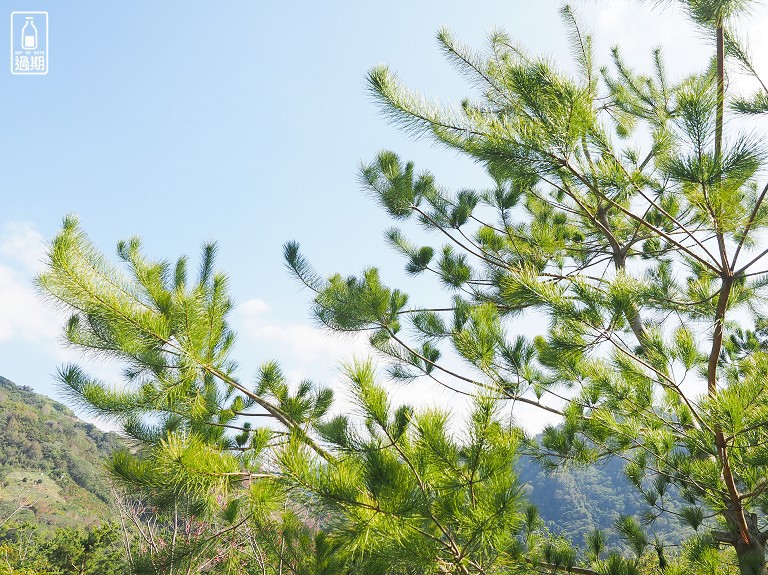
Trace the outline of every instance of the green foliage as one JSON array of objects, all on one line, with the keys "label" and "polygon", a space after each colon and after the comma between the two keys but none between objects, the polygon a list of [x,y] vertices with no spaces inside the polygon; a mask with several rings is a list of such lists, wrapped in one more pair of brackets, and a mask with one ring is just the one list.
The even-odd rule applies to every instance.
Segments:
[{"label": "green foliage", "polygon": [[370,362],[349,367],[347,373],[363,423],[359,427],[343,415],[333,419],[324,428],[324,436],[339,457],[334,465],[319,461],[303,446],[290,446],[281,457],[286,471],[300,486],[319,497],[319,502],[333,509],[340,509],[343,528],[335,534],[339,543],[354,557],[359,559],[366,572],[377,572],[382,565],[390,572],[453,572],[476,573],[495,572],[517,562],[517,535],[523,523],[520,504],[520,487],[512,471],[521,434],[499,420],[497,403],[489,398],[478,397],[471,415],[464,426],[466,437],[457,438],[451,429],[449,415],[436,410],[416,411],[406,406],[394,408],[386,391],[377,384]]},{"label": "green foliage", "polygon": [[[399,228],[388,231],[387,240],[405,259],[406,273],[433,276],[449,295],[450,303],[416,305],[403,289],[388,286],[376,266],[348,276],[316,273],[293,241],[283,250],[287,266],[314,294],[313,314],[331,330],[369,332],[371,345],[390,360],[389,375],[408,382],[421,377],[473,396],[471,415],[456,431],[447,413],[395,405],[367,362],[347,370],[358,417],[327,416],[332,394],[307,382],[289,386],[275,364],[266,364],[252,386],[235,377],[226,277],[213,271],[215,247],[204,247],[198,277],[190,281],[185,257],[172,264],[145,258],[136,239],[117,246],[125,271],[115,268],[91,244],[72,217],[54,241],[39,286],[73,314],[65,335],[77,347],[121,361],[127,367],[120,387],[92,380],[77,365],[63,368],[59,378],[83,405],[121,425],[135,443],[112,458],[111,471],[124,489],[137,489],[166,534],[198,526],[179,548],[149,549],[149,557],[170,568],[182,558],[189,569],[251,567],[240,555],[244,544],[267,542],[236,537],[259,526],[284,535],[278,547],[296,552],[296,569],[377,573],[499,573],[530,570],[615,575],[730,572],[735,562],[743,575],[765,575],[768,450],[768,356],[761,333],[767,283],[760,241],[768,230],[767,187],[760,187],[766,160],[761,139],[725,128],[727,111],[763,112],[765,94],[734,100],[726,90],[726,68],[734,63],[755,76],[747,51],[730,29],[753,2],[746,0],[686,0],[679,3],[716,49],[689,77],[669,79],[660,49],[653,52],[650,75],[634,70],[615,48],[609,66],[597,69],[591,39],[568,6],[561,9],[578,73],[567,75],[548,59],[526,53],[501,32],[492,33],[487,53],[475,54],[442,30],[437,38],[448,59],[479,88],[480,98],[452,107],[439,106],[403,87],[387,66],[370,71],[369,88],[387,116],[407,130],[449,147],[486,168],[492,190],[451,190],[389,150],[361,168],[362,186],[403,226],[412,220],[435,239],[433,245],[417,246]],[[521,489],[512,466],[522,448],[550,469],[619,460],[646,513],[613,517],[618,547],[600,532],[587,536],[585,553],[547,529],[537,514],[519,503]],[[561,418],[536,440],[527,439],[501,416],[521,403]],[[669,543],[654,528],[673,518],[698,533]],[[733,318],[747,318],[757,329],[735,327]],[[296,521],[302,509],[315,509],[315,516]],[[263,416],[273,425],[253,425],[252,418]],[[309,526],[323,515],[321,535]]]},{"label": "green foliage", "polygon": [[[624,458],[626,475],[647,507],[643,521],[678,521],[737,551],[743,574],[764,573],[766,469],[765,347],[758,334],[764,322],[766,252],[758,246],[767,233],[764,141],[753,134],[725,133],[728,109],[752,113],[764,112],[765,89],[747,99],[731,97],[726,88],[726,68],[734,64],[756,77],[746,45],[733,34],[733,24],[754,3],[744,0],[679,1],[701,32],[715,42],[714,62],[704,58],[698,71],[674,82],[667,76],[661,51],[654,50],[650,75],[634,70],[615,48],[610,65],[597,70],[591,40],[568,6],[562,12],[578,73],[564,75],[550,60],[526,53],[502,33],[493,33],[486,53],[471,52],[444,30],[437,37],[448,59],[479,89],[480,98],[453,107],[439,106],[403,87],[388,67],[373,69],[368,86],[387,117],[412,132],[449,147],[485,167],[496,189],[487,192],[448,189],[429,173],[429,188],[417,194],[412,180],[417,166],[387,150],[364,173],[363,186],[400,221],[414,219],[435,238],[432,246],[413,246],[402,229],[388,233],[391,244],[406,258],[406,272],[432,276],[454,297],[450,306],[410,303],[408,309],[386,306],[387,295],[406,291],[387,285],[374,267],[346,283],[345,298],[339,297],[339,274],[324,280],[313,270],[313,283],[303,280],[309,265],[290,269],[316,292],[317,316],[331,328],[371,330],[371,344],[395,363],[390,372],[411,382],[423,376],[454,390],[457,379],[466,389],[543,409],[562,418],[560,424],[547,427],[540,440],[529,444],[534,456],[553,469],[567,464],[592,465],[606,458]],[[636,572],[651,556],[664,570],[672,562],[634,518],[616,524],[635,560],[613,555],[603,560],[606,572]],[[578,559],[551,542],[544,560],[567,566]],[[533,319],[524,336],[510,334],[521,316]],[[734,317],[747,318],[758,330],[735,326]],[[467,369],[457,369],[446,350],[454,350]],[[379,293],[378,308],[357,294]],[[383,172],[383,157],[392,177],[364,177]]]},{"label": "green foliage", "polygon": [[60,528],[51,533],[44,533],[28,524],[6,523],[0,526],[0,575],[31,575],[41,573],[52,575],[119,575],[129,572],[130,566],[127,560],[118,527],[112,524],[108,524],[83,530],[74,528]]},{"label": "green foliage", "polygon": [[179,561],[195,570],[208,565],[227,571],[243,560],[242,551],[254,541],[222,536],[279,512],[286,500],[286,486],[271,461],[275,445],[297,441],[327,455],[308,432],[326,413],[332,403],[332,391],[306,382],[290,387],[276,363],[265,363],[252,386],[241,382],[233,375],[237,365],[228,356],[235,337],[226,320],[232,307],[225,276],[214,271],[215,246],[204,246],[196,280],[188,278],[186,257],[179,258],[175,265],[144,257],[138,239],[119,243],[117,253],[127,272],[114,267],[92,246],[73,218],[66,218],[63,229],[50,248],[50,268],[38,278],[40,287],[73,314],[66,327],[66,337],[76,347],[120,361],[125,367],[123,381],[119,386],[91,379],[78,365],[62,367],[59,378],[72,399],[89,411],[121,427],[130,443],[113,454],[107,467],[120,492],[138,499],[147,513],[130,513],[137,501],[125,505],[122,511],[134,525],[144,523],[146,514],[154,519],[136,537],[146,539],[144,533],[155,533],[136,555],[134,569],[140,572],[172,571]]}]

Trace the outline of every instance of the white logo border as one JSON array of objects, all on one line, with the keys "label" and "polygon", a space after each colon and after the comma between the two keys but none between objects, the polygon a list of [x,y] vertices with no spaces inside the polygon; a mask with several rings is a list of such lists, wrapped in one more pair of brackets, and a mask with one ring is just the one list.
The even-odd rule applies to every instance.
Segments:
[{"label": "white logo border", "polygon": [[[47,11],[12,11],[10,17],[10,22],[11,26],[10,31],[10,66],[12,75],[26,76],[33,75],[47,75],[49,70],[49,36],[48,32],[49,26],[49,16]],[[41,14],[45,15],[45,41],[46,39],[45,52],[46,64],[44,72],[26,72],[20,73],[14,71],[14,30],[13,26],[14,16],[18,14]]]}]

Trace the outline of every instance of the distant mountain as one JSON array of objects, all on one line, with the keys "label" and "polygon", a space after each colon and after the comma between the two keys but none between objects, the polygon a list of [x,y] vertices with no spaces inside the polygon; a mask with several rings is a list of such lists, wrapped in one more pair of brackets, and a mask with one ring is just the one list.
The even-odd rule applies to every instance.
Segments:
[{"label": "distant mountain", "polygon": [[[554,473],[545,472],[539,463],[529,457],[521,457],[517,470],[520,480],[525,484],[529,501],[537,506],[540,515],[551,531],[572,540],[578,545],[582,545],[586,534],[597,529],[604,530],[608,536],[615,532],[614,523],[621,515],[635,516],[639,519],[651,510],[623,473],[624,461],[617,457],[607,460],[603,464],[586,467],[570,467]],[[693,534],[692,530],[685,528],[673,517],[662,517],[645,527],[652,540],[655,534],[662,542],[673,543]]]},{"label": "distant mountain", "polygon": [[94,426],[79,420],[69,408],[26,387],[19,386],[0,376],[0,524],[20,506],[24,507],[13,516],[16,521],[29,521],[41,525],[75,527],[93,525],[114,517],[111,494],[103,465],[110,453],[124,445],[116,434],[103,432]]}]

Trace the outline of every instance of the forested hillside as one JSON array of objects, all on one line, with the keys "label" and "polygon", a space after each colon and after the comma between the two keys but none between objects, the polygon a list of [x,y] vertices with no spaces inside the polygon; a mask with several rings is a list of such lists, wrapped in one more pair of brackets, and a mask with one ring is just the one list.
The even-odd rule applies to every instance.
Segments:
[{"label": "forested hillside", "polygon": [[[545,471],[536,461],[523,456],[518,465],[520,480],[525,483],[528,497],[537,507],[540,515],[552,532],[565,536],[583,547],[585,535],[594,530],[602,530],[615,540],[615,522],[622,516],[635,516],[645,523],[653,511],[627,479],[623,471],[624,461],[619,458],[608,459],[603,465],[584,467],[570,467],[554,473]],[[670,542],[692,534],[690,529],[686,529],[677,521],[667,516],[662,516],[649,523],[648,530],[662,541]]]},{"label": "forested hillside", "polygon": [[112,501],[108,483],[102,468],[105,457],[121,444],[117,435],[103,432],[96,427],[79,420],[70,409],[25,387],[21,387],[0,376],[0,522],[20,507],[14,515],[15,522],[26,521],[53,526],[87,526],[112,518]]},{"label": "forested hillside", "polygon": [[[114,517],[111,512],[111,496],[102,465],[109,453],[122,444],[117,434],[106,433],[78,419],[70,409],[63,405],[0,377],[0,517],[7,517],[20,503],[29,506],[14,516],[17,521],[27,519],[47,525],[87,526]],[[595,529],[611,531],[614,521],[621,515],[641,515],[649,510],[623,475],[621,460],[613,460],[602,466],[584,469],[570,468],[564,473],[549,474],[536,461],[524,457],[518,462],[518,472],[530,499],[539,509],[541,517],[553,531],[582,543],[584,534]],[[681,528],[668,520],[656,526],[660,536]]]}]

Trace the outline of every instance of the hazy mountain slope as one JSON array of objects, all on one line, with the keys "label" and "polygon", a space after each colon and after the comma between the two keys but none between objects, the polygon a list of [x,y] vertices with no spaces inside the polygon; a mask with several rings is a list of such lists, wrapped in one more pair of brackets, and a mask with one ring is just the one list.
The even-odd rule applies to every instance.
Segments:
[{"label": "hazy mountain slope", "polygon": [[25,387],[21,387],[0,376],[0,523],[22,503],[27,507],[13,517],[56,526],[90,525],[112,517],[110,489],[102,466],[106,457],[122,444],[117,435],[103,432],[94,426],[78,419],[70,409]]},{"label": "hazy mountain slope", "polygon": [[[603,464],[584,468],[570,467],[554,474],[545,472],[537,462],[524,456],[519,462],[517,470],[521,481],[525,483],[529,500],[537,506],[541,517],[552,531],[572,539],[578,544],[583,543],[584,535],[596,529],[605,530],[609,535],[616,519],[623,515],[630,515],[641,518],[651,510],[623,473],[624,461],[617,457],[609,460]],[[661,541],[673,542],[692,534],[691,530],[684,527],[673,517],[664,517],[647,526],[648,533],[659,537]]]}]

